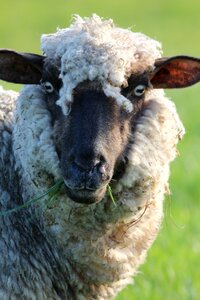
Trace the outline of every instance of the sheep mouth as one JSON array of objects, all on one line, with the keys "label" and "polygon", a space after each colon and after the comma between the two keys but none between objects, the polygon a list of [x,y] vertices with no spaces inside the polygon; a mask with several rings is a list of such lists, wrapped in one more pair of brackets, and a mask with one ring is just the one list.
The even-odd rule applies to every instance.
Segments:
[{"label": "sheep mouth", "polygon": [[89,187],[73,187],[68,184],[68,182],[64,180],[65,184],[66,193],[71,200],[78,203],[87,204],[91,204],[96,203],[101,201],[105,194],[107,189],[107,184],[100,187],[98,189]]},{"label": "sheep mouth", "polygon": [[79,189],[74,190],[67,187],[66,188],[66,192],[68,196],[69,196],[71,200],[78,203],[87,204],[91,204],[96,203],[101,201],[106,191],[106,188],[97,190],[96,191],[85,189],[77,190]]}]

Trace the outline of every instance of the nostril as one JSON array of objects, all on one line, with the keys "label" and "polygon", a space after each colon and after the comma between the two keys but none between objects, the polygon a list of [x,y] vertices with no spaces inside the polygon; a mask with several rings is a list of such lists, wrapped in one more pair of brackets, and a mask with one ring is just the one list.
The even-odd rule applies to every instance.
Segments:
[{"label": "nostril", "polygon": [[73,165],[83,171],[88,171],[92,170],[100,165],[101,163],[99,159],[90,159],[84,160],[86,159],[75,158],[73,162]]},{"label": "nostril", "polygon": [[88,170],[88,166],[78,159],[74,159],[73,164],[74,167],[80,169],[78,170],[84,171]]},{"label": "nostril", "polygon": [[82,172],[98,172],[102,174],[106,172],[105,167],[106,161],[104,156],[99,153],[100,154],[93,152],[95,151],[83,151],[83,150],[78,153],[77,152],[74,156],[74,153],[72,158],[72,155],[69,162],[71,164],[73,168]]},{"label": "nostril", "polygon": [[96,153],[92,151],[85,151],[83,150],[78,153],[74,154],[73,153],[73,157],[71,157],[71,163],[75,166],[73,167],[78,168],[83,171],[91,171],[91,170],[99,168],[101,165],[105,164],[106,161],[103,155]]},{"label": "nostril", "polygon": [[104,156],[102,155],[100,155],[99,159],[99,163],[100,161],[103,165],[106,161],[106,160]]}]

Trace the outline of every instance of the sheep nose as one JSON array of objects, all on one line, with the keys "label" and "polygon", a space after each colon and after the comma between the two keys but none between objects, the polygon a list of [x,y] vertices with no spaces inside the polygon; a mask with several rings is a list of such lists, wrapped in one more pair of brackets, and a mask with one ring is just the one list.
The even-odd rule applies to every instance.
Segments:
[{"label": "sheep nose", "polygon": [[107,179],[106,173],[106,161],[103,155],[97,154],[96,155],[88,152],[83,152],[78,155],[74,156],[73,162],[72,163],[72,167],[74,170],[75,171],[82,175],[84,174],[88,179],[96,176],[103,181]]},{"label": "sheep nose", "polygon": [[[85,198],[84,194],[81,196],[81,193],[95,193],[99,188],[102,192],[104,190],[106,185],[112,177],[112,170],[107,160],[106,161],[106,156],[96,154],[95,152],[88,152],[81,150],[83,151],[72,152],[70,157],[66,160],[67,164],[63,164],[64,168],[62,170],[65,183],[69,193],[73,194],[75,198],[82,197]],[[89,194],[85,196],[92,197]]]},{"label": "sheep nose", "polygon": [[101,160],[97,158],[89,159],[82,158],[80,157],[76,157],[73,162],[76,167],[80,169],[78,170],[85,172],[89,172],[95,168],[98,167],[98,166],[101,162]]},{"label": "sheep nose", "polygon": [[64,162],[66,163],[61,166],[64,167],[62,170],[64,180],[66,187],[67,192],[70,198],[77,202],[84,203],[92,203],[94,202],[105,193],[107,185],[110,180],[112,176],[112,170],[107,160],[103,156],[99,155],[83,155],[87,153],[83,151],[78,153],[79,155],[73,151],[73,154]]}]

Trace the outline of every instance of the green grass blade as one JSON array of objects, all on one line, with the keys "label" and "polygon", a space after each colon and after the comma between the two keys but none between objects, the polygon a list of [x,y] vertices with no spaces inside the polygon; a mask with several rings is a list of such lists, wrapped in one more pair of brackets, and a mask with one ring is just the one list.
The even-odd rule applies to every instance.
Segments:
[{"label": "green grass blade", "polygon": [[117,206],[113,195],[111,186],[109,184],[108,187],[108,194],[112,201],[115,207],[116,206]]},{"label": "green grass blade", "polygon": [[17,206],[13,208],[2,212],[1,210],[0,215],[1,216],[5,216],[14,212],[16,212],[33,204],[39,201],[43,198],[48,195],[50,195],[50,199],[56,195],[59,191],[63,183],[63,180],[60,180],[55,183],[55,184],[42,194],[34,197],[30,199],[21,205]]}]

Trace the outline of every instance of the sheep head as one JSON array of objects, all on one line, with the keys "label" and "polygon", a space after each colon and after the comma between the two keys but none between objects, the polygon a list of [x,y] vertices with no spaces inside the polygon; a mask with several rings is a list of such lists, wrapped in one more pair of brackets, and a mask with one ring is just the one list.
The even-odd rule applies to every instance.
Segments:
[{"label": "sheep head", "polygon": [[111,97],[106,96],[101,85],[98,81],[85,81],[81,83],[74,89],[73,96],[73,101],[68,115],[64,114],[61,108],[55,103],[59,98],[59,91],[62,85],[62,81],[59,77],[59,68],[49,62],[47,57],[31,54],[18,53],[13,51],[5,50],[1,50],[0,55],[1,79],[17,83],[40,84],[46,95],[47,106],[52,115],[52,120],[54,128],[54,132],[55,146],[60,159],[62,172],[66,187],[67,194],[75,201],[83,203],[93,203],[101,200],[105,194],[107,186],[111,180],[116,179],[123,174],[130,143],[134,142],[131,138],[135,123],[145,101],[145,94],[149,89],[156,88],[177,88],[189,86],[200,80],[200,60],[191,57],[181,56],[170,58],[163,58],[155,61],[155,66],[151,72],[145,71],[135,74],[131,74],[128,80],[128,86],[121,89],[122,96],[127,98],[133,105],[133,111],[129,112],[122,106],[118,105],[116,101]]},{"label": "sheep head", "polygon": [[[72,200],[82,203],[92,203],[100,201],[103,197],[110,182],[122,176],[126,167],[128,152],[131,146],[134,129],[140,112],[145,105],[146,95],[154,88],[180,88],[192,85],[200,80],[200,59],[184,56],[178,56],[167,58],[160,58],[157,42],[150,43],[148,51],[138,50],[142,45],[150,42],[143,36],[139,36],[138,41],[143,41],[135,47],[133,43],[134,50],[130,49],[126,50],[129,44],[133,42],[135,37],[130,39],[131,32],[119,30],[116,35],[109,23],[105,23],[105,28],[101,27],[104,23],[95,19],[96,32],[92,31],[94,24],[87,24],[87,18],[83,30],[76,31],[78,27],[74,27],[78,38],[69,33],[70,30],[58,32],[56,38],[52,40],[52,35],[44,37],[44,48],[45,56],[26,53],[21,53],[4,49],[0,50],[0,79],[16,83],[41,85],[46,101],[47,107],[51,114],[55,146],[60,162],[63,177],[66,187],[66,192]],[[112,34],[108,37],[109,43],[105,44],[104,35],[99,33],[106,28]],[[63,39],[63,34],[69,37],[69,43],[58,48]],[[116,36],[121,38],[113,55]],[[133,62],[129,57],[132,52],[134,56]],[[65,48],[67,44],[70,48],[69,54]],[[106,64],[110,64],[107,71]],[[123,43],[128,43],[126,48]],[[78,48],[73,48],[76,43]],[[121,62],[116,61],[118,57]],[[151,56],[151,51],[155,52]]]}]

